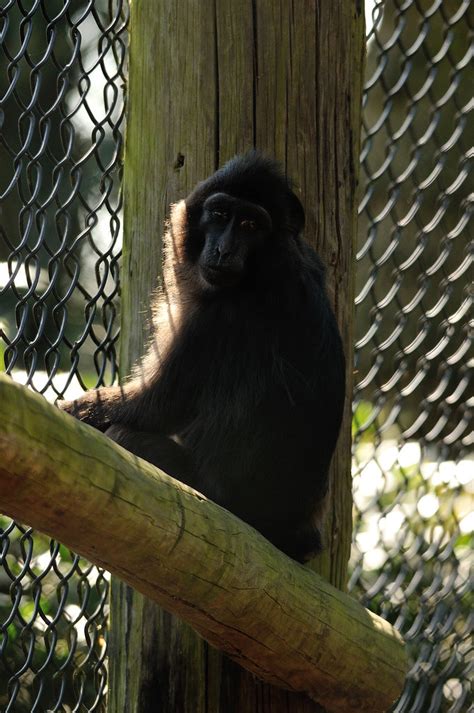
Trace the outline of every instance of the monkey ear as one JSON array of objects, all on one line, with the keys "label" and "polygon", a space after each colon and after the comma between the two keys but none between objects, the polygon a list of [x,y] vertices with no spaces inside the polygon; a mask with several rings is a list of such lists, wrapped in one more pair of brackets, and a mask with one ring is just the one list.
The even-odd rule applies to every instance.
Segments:
[{"label": "monkey ear", "polygon": [[293,191],[289,190],[288,193],[288,226],[291,232],[296,236],[300,234],[304,228],[305,222],[305,214],[304,209],[299,199]]}]

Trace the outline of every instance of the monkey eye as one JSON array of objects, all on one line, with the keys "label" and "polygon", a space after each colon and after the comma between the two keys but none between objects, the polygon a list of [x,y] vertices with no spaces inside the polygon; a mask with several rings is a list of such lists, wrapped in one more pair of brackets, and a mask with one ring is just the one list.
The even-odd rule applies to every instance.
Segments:
[{"label": "monkey eye", "polygon": [[246,230],[252,231],[256,230],[257,226],[256,222],[252,220],[242,220],[240,223],[240,227]]},{"label": "monkey eye", "polygon": [[211,212],[212,216],[220,220],[224,220],[227,219],[228,215],[227,212],[220,210],[212,210]]}]

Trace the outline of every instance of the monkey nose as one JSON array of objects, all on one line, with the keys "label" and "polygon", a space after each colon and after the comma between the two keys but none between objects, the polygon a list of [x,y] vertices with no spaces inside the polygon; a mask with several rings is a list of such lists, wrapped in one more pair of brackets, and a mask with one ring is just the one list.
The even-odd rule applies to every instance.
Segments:
[{"label": "monkey nose", "polygon": [[217,251],[217,263],[220,264],[224,263],[229,260],[229,259],[232,255],[232,251],[224,246],[217,246],[216,253]]}]

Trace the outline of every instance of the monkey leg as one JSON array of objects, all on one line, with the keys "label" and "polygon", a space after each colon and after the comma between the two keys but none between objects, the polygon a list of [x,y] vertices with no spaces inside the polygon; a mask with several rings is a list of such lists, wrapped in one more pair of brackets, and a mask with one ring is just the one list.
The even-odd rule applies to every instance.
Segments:
[{"label": "monkey leg", "polygon": [[313,507],[309,515],[304,516],[298,524],[288,530],[286,535],[282,539],[281,549],[292,558],[303,563],[320,554],[324,547],[324,545],[321,533],[323,527],[327,505],[327,488],[325,493]]},{"label": "monkey leg", "polygon": [[305,524],[273,521],[275,522],[270,523],[258,523],[254,526],[271,542],[279,549],[296,561],[303,563],[307,561],[322,551],[323,547],[320,530],[311,521]]},{"label": "monkey leg", "polygon": [[159,434],[135,430],[129,426],[118,424],[113,424],[104,432],[107,436],[127,450],[163,470],[168,474],[184,483],[192,486],[195,478],[195,472],[191,456],[187,450],[170,438]]},{"label": "monkey leg", "polygon": [[318,528],[309,526],[306,528],[301,528],[296,533],[288,535],[281,547],[284,552],[297,561],[304,563],[321,552],[323,548],[321,535]]}]

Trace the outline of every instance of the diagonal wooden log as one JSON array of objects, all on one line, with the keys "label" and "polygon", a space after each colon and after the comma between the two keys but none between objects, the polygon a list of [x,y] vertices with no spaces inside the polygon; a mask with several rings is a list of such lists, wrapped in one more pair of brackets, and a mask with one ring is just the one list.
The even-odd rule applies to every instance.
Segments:
[{"label": "diagonal wooden log", "polygon": [[406,669],[406,658],[401,638],[391,625],[324,581],[316,574],[286,557],[251,527],[206,498],[114,444],[102,434],[64,414],[37,395],[0,376],[0,511],[48,534],[119,577],[151,599],[190,623],[203,637],[264,681],[295,691],[303,691],[330,711],[385,711],[395,701],[403,685]]}]

